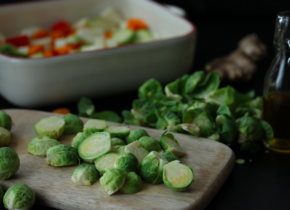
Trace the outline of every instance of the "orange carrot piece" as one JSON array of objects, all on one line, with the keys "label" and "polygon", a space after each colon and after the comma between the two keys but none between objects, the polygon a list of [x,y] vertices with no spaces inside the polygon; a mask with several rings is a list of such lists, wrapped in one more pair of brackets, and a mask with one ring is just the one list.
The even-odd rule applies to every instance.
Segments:
[{"label": "orange carrot piece", "polygon": [[69,45],[66,45],[66,46],[54,49],[58,54],[59,55],[64,55],[69,53],[72,49],[73,48]]},{"label": "orange carrot piece", "polygon": [[128,21],[127,28],[131,29],[135,31],[136,31],[140,29],[148,29],[148,28],[147,24],[143,21],[139,19],[129,19]]},{"label": "orange carrot piece", "polygon": [[48,50],[44,51],[43,55],[44,53],[44,57],[50,57],[55,56],[55,55],[52,50]]},{"label": "orange carrot piece", "polygon": [[33,34],[32,38],[35,39],[43,38],[49,36],[48,30],[47,32],[45,29],[42,29],[38,31]]},{"label": "orange carrot piece", "polygon": [[109,31],[105,33],[105,37],[107,38],[111,38],[113,36],[113,32]]},{"label": "orange carrot piece", "polygon": [[53,110],[53,113],[62,114],[64,114],[65,115],[70,113],[70,110],[67,108],[61,108]]},{"label": "orange carrot piece", "polygon": [[55,30],[57,31],[53,31],[52,30],[51,35],[52,40],[54,40],[58,38],[62,38],[66,36],[66,32],[61,30]]},{"label": "orange carrot piece", "polygon": [[33,45],[29,46],[29,48],[28,55],[32,55],[36,53],[43,52],[44,52],[44,47],[41,45]]}]

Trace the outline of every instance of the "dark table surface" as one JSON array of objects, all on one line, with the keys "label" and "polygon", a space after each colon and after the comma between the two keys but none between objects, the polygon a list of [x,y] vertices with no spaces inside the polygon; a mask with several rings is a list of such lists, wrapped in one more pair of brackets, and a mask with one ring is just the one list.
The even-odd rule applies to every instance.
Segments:
[{"label": "dark table surface", "polygon": [[[280,11],[289,10],[290,6],[289,2],[283,1],[233,1],[229,5],[228,1],[220,1],[184,0],[180,1],[170,0],[161,0],[158,2],[178,5],[186,10],[188,14],[187,18],[195,24],[198,30],[198,36],[195,57],[191,72],[203,69],[206,63],[214,58],[228,54],[236,48],[239,40],[250,33],[256,33],[259,37],[268,47],[268,54],[266,58],[258,64],[258,70],[251,81],[247,82],[225,82],[221,85],[231,85],[239,91],[244,92],[254,89],[257,96],[262,95],[263,91],[263,81],[268,68],[274,55],[273,38],[276,14]],[[235,154],[237,159],[245,159],[246,163],[242,165],[236,164],[232,172],[218,193],[205,210],[216,210],[220,209],[225,210],[251,210],[264,209],[279,210],[290,209],[290,155],[273,152],[264,148],[257,153],[253,154],[242,153],[234,149]],[[133,99],[137,98],[137,91],[131,91],[126,93],[99,98],[94,98],[93,101],[97,106],[97,111],[108,110],[112,110],[120,114],[122,110],[130,109],[132,104]],[[70,103],[44,107],[31,107],[31,109],[36,109],[46,111],[51,111],[56,108],[63,107],[68,107],[73,113],[77,113],[76,100]],[[0,96],[0,109],[17,108],[22,108],[13,105]],[[52,209],[45,207],[35,205],[32,209]]]}]

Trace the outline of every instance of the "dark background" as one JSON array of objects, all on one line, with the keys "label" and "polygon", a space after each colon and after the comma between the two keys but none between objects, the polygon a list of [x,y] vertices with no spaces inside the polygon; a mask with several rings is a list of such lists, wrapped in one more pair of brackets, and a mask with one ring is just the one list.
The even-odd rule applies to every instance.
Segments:
[{"label": "dark background", "polygon": [[[195,24],[198,30],[198,35],[194,65],[192,67],[191,72],[204,69],[206,63],[214,58],[229,54],[232,51],[236,49],[238,41],[248,34],[256,33],[260,39],[268,47],[268,53],[266,58],[258,64],[258,70],[251,81],[247,82],[223,82],[223,86],[229,84],[241,92],[246,92],[252,89],[256,90],[256,95],[262,95],[263,91],[263,81],[272,59],[274,55],[273,38],[276,14],[281,11],[290,10],[290,1],[280,0],[273,1],[251,0],[238,1],[212,0],[160,0],[156,2],[176,5],[185,9],[188,15],[187,18]],[[209,210],[216,210],[220,209],[225,210],[255,210],[259,209],[268,210],[283,210],[290,209],[290,156],[286,154],[280,154],[263,149],[255,154],[247,154],[234,150],[237,159],[242,158],[246,160],[246,164],[240,165],[236,164],[231,174],[219,192],[206,209]],[[137,98],[137,91],[127,93],[94,99],[93,100],[96,105],[96,111],[108,110],[112,110],[120,114],[122,110],[131,108],[132,100]],[[77,113],[76,105],[77,101],[71,103],[45,107],[33,107],[36,109],[47,111],[51,111],[56,108],[63,107],[69,107],[73,113]],[[13,108],[18,108],[6,101],[0,95],[0,109]],[[1,1],[0,2],[2,4],[21,1]],[[39,206],[36,206],[32,209],[45,209]],[[248,162],[250,158],[253,162]]]}]

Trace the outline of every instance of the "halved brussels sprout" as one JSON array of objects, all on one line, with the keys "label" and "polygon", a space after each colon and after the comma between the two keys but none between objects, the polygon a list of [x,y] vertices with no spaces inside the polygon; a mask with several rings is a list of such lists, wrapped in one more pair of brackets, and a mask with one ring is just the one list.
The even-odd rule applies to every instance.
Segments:
[{"label": "halved brussels sprout", "polygon": [[166,185],[170,188],[177,191],[183,191],[189,188],[194,179],[194,173],[192,168],[183,164],[179,163],[181,162],[177,160],[171,162],[167,164],[163,167],[163,180],[165,185]]},{"label": "halved brussels sprout", "polygon": [[112,138],[114,137],[121,138],[121,139],[127,137],[129,135],[130,131],[131,130],[127,127],[123,126],[111,126],[107,128],[103,131],[105,132],[109,132]]},{"label": "halved brussels sprout", "polygon": [[139,140],[149,152],[153,151],[157,151],[157,152],[161,151],[162,148],[161,147],[159,141],[151,137],[145,136],[144,136],[139,139]]},{"label": "halved brussels sprout", "polygon": [[79,156],[86,162],[92,163],[99,157],[111,151],[111,141],[110,134],[106,132],[97,132],[91,135],[87,138],[79,145],[78,150]]},{"label": "halved brussels sprout", "polygon": [[139,129],[131,131],[129,135],[126,140],[127,144],[129,144],[133,142],[134,141],[138,140],[142,137],[145,136],[149,136],[149,134],[143,129]]},{"label": "halved brussels sprout", "polygon": [[171,133],[167,133],[167,131],[166,131],[162,134],[161,138],[160,143],[162,147],[165,151],[168,151],[174,154],[175,156],[180,157],[185,154],[184,150],[181,147],[178,142],[175,138]]},{"label": "halved brussels sprout", "polygon": [[0,147],[2,147],[8,145],[10,143],[11,137],[10,131],[2,127],[0,127]]},{"label": "halved brussels sprout", "polygon": [[28,186],[25,184],[18,184],[14,185],[7,190],[4,196],[3,201],[5,208],[11,210],[28,210],[32,208],[35,203],[35,194],[33,190]]},{"label": "halved brussels sprout", "polygon": [[56,145],[59,145],[60,143],[60,142],[56,140],[46,136],[42,136],[34,138],[29,142],[28,149],[27,147],[28,152],[36,156],[45,157],[48,149]]},{"label": "halved brussels sprout", "polygon": [[139,162],[138,164],[138,159],[133,154],[129,153],[125,153],[121,155],[115,160],[114,168],[119,169],[125,170],[126,172],[130,172],[136,170],[138,168]]},{"label": "halved brussels sprout", "polygon": [[136,193],[140,191],[141,191],[142,187],[142,181],[140,177],[134,172],[129,172],[126,177],[125,182],[121,188],[120,189],[121,192],[124,193],[129,194]]},{"label": "halved brussels sprout", "polygon": [[63,134],[75,134],[82,131],[83,129],[84,124],[82,120],[77,116],[73,114],[70,113],[61,117],[65,120],[65,125]]},{"label": "halved brussels sprout", "polygon": [[138,160],[139,165],[141,165],[141,164],[143,160],[149,153],[148,151],[141,142],[137,140],[138,141],[135,141],[127,145],[124,150],[125,153],[131,153],[136,156],[136,157]]},{"label": "halved brussels sprout", "polygon": [[74,165],[78,164],[80,160],[79,159],[77,151],[77,149],[67,145],[60,144],[52,147],[47,150],[47,156],[46,161],[48,165],[55,166],[55,167],[59,166],[63,166]]},{"label": "halved brussels sprout", "polygon": [[0,127],[2,127],[8,130],[9,131],[11,130],[12,126],[12,120],[10,116],[11,115],[9,115],[5,112],[4,111],[0,111]]},{"label": "halved brussels sprout", "polygon": [[155,151],[152,151],[144,158],[141,164],[141,174],[145,181],[152,184],[159,184],[163,183],[163,177],[162,179],[163,173],[163,166],[169,163],[167,159],[165,158],[159,153]]},{"label": "halved brussels sprout", "polygon": [[117,153],[119,148],[122,146],[126,145],[122,139],[114,137],[114,138],[111,139],[112,149],[111,151]]},{"label": "halved brussels sprout", "polygon": [[117,153],[120,154],[124,154],[125,152],[125,150],[126,146],[119,146],[121,147],[117,148]]},{"label": "halved brussels sprout", "polygon": [[115,162],[120,156],[120,154],[114,153],[109,153],[101,156],[94,161],[95,165],[95,166],[100,173],[103,174],[108,170],[115,168]]},{"label": "halved brussels sprout", "polygon": [[34,126],[35,132],[38,136],[47,136],[53,139],[57,139],[62,135],[64,131],[65,121],[60,117],[52,116],[54,117],[50,117],[39,120]]},{"label": "halved brussels sprout", "polygon": [[89,120],[84,124],[84,128],[83,131],[89,133],[101,132],[102,131],[108,127],[108,125],[106,121],[104,120],[91,119]]},{"label": "halved brussels sprout", "polygon": [[80,133],[76,133],[78,134],[73,138],[71,146],[75,148],[78,148],[81,143],[88,137],[92,134],[91,133],[79,132]]},{"label": "halved brussels sprout", "polygon": [[7,147],[4,147],[0,148],[0,179],[4,180],[8,179],[15,174],[18,170],[20,166],[20,162],[18,154],[11,148]]},{"label": "halved brussels sprout", "polygon": [[169,162],[171,162],[175,160],[179,160],[179,158],[177,157],[172,153],[168,151],[165,152],[160,154],[162,155],[162,156],[166,158]]},{"label": "halved brussels sprout", "polygon": [[127,172],[124,171],[119,169],[111,169],[107,171],[106,172],[101,178],[100,181],[101,186],[103,186],[108,195],[111,195],[119,190],[123,185],[125,181],[127,176]]},{"label": "halved brussels sprout", "polygon": [[98,172],[96,168],[94,166],[86,164],[82,164],[84,165],[81,165],[75,169],[71,178],[73,182],[77,185],[91,185],[100,177]]}]

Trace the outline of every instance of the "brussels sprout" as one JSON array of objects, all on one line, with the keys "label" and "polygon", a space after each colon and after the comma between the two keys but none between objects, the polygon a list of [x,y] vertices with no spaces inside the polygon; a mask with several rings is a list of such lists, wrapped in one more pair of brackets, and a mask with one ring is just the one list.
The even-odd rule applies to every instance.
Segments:
[{"label": "brussels sprout", "polygon": [[69,114],[62,116],[62,117],[65,121],[65,125],[63,134],[75,134],[82,131],[83,129],[84,124],[82,120],[77,116],[69,113]]},{"label": "brussels sprout", "polygon": [[60,143],[60,142],[56,140],[46,136],[42,136],[34,138],[29,142],[28,149],[27,147],[28,152],[36,156],[45,157],[48,149],[56,145],[59,145]]},{"label": "brussels sprout", "polygon": [[99,119],[108,121],[113,122],[120,123],[122,122],[122,118],[116,113],[112,111],[101,111],[103,112],[93,113],[90,117],[93,119]]},{"label": "brussels sprout", "polygon": [[96,159],[104,154],[108,153],[112,149],[111,142],[110,134],[106,132],[97,132],[91,135],[87,138],[79,145],[78,150],[79,155],[84,161],[89,163],[93,163]]},{"label": "brussels sprout", "polygon": [[127,144],[129,144],[133,142],[134,141],[138,140],[142,137],[145,136],[149,136],[149,134],[143,129],[139,129],[131,131],[129,135],[126,140]]},{"label": "brussels sprout", "polygon": [[132,105],[133,107],[132,111],[131,109],[132,114],[133,114],[138,117],[136,118],[141,118],[140,121],[142,123],[147,124],[146,119],[150,113],[156,109],[156,108],[152,100],[144,99],[137,99],[135,100],[134,100]]},{"label": "brussels sprout", "polygon": [[127,137],[129,135],[130,131],[131,130],[127,127],[123,126],[111,126],[109,127],[105,129],[104,128],[104,132],[109,132],[111,137],[114,138],[112,137],[122,138],[120,139]]},{"label": "brussels sprout", "polygon": [[126,146],[119,146],[121,147],[117,148],[117,153],[120,154],[124,154],[125,152],[125,150]]},{"label": "brussels sprout", "polygon": [[168,151],[167,151],[163,153],[159,153],[164,157],[170,162],[174,161],[175,160],[179,160],[178,157],[177,157],[172,153]]},{"label": "brussels sprout", "polygon": [[106,121],[104,120],[91,119],[89,120],[84,124],[84,128],[83,131],[89,133],[101,132],[102,131],[108,127],[108,125]]},{"label": "brussels sprout", "polygon": [[155,79],[150,79],[141,85],[138,91],[138,95],[140,99],[146,99],[151,98],[156,94],[163,94],[163,89],[160,83]]},{"label": "brussels sprout", "polygon": [[136,170],[138,167],[139,163],[137,158],[133,154],[129,153],[123,153],[125,154],[121,154],[116,160],[114,166],[114,168],[119,169],[125,170],[126,172],[130,172]]},{"label": "brussels sprout", "polygon": [[10,116],[11,115],[9,115],[5,112],[4,111],[0,111],[0,127],[2,127],[8,130],[9,131],[11,130],[12,126],[12,120]]},{"label": "brussels sprout", "polygon": [[108,195],[111,195],[119,190],[123,185],[125,181],[128,173],[123,170],[119,169],[111,169],[107,171],[106,172],[101,178],[100,181],[101,186],[103,186]]},{"label": "brussels sprout", "polygon": [[76,133],[78,134],[73,138],[71,146],[75,148],[78,148],[81,143],[88,137],[92,134],[89,133],[79,132],[80,133]]},{"label": "brussels sprout", "polygon": [[141,174],[145,181],[152,184],[159,184],[163,183],[163,178],[162,180],[163,172],[163,168],[168,162],[169,164],[168,160],[159,153],[155,151],[152,151],[144,158],[141,164]]},{"label": "brussels sprout", "polygon": [[166,185],[170,188],[177,191],[183,191],[189,188],[194,179],[194,173],[192,168],[183,164],[179,163],[181,162],[177,160],[171,162],[167,164],[163,167],[163,180],[165,185]]},{"label": "brussels sprout", "polygon": [[120,156],[120,154],[114,153],[109,153],[101,156],[94,161],[95,165],[95,166],[100,173],[103,174],[108,170],[115,168],[115,162]]},{"label": "brussels sprout", "polygon": [[153,151],[157,151],[157,152],[161,151],[161,147],[159,141],[151,137],[147,136],[144,136],[139,139],[139,140],[144,146],[148,151],[149,152]]},{"label": "brussels sprout", "polygon": [[123,110],[122,113],[122,115],[124,119],[123,124],[134,125],[138,126],[142,126],[143,124],[142,120],[134,114],[127,110]]},{"label": "brussels sprout", "polygon": [[55,166],[55,167],[59,166],[63,166],[74,165],[78,164],[80,160],[79,159],[77,151],[77,149],[67,145],[60,144],[52,147],[47,150],[47,156],[46,161],[48,165]]},{"label": "brussels sprout", "polygon": [[167,131],[165,131],[161,136],[161,138],[160,143],[163,149],[163,150],[168,151],[174,154],[175,156],[180,157],[185,154],[184,150],[181,147],[178,142],[175,138],[171,133],[167,133]]},{"label": "brussels sprout", "polygon": [[237,123],[238,129],[240,133],[239,139],[239,143],[242,143],[248,140],[254,141],[252,140],[258,140],[263,138],[264,132],[263,127],[260,120],[254,117],[246,116],[243,117],[236,121],[238,122]]},{"label": "brussels sprout", "polygon": [[11,137],[10,131],[2,127],[0,127],[0,147],[2,147],[8,145],[10,143]]},{"label": "brussels sprout", "polygon": [[164,89],[165,92],[167,97],[170,99],[180,101],[182,98],[181,94],[180,96],[180,91],[181,79],[179,78],[174,81],[166,85]]},{"label": "brussels sprout", "polygon": [[182,123],[184,124],[180,124],[176,126],[173,130],[175,132],[189,134],[199,137],[200,135],[200,126],[199,126],[196,124]]},{"label": "brussels sprout", "polygon": [[47,136],[53,139],[57,139],[63,134],[65,125],[65,120],[60,117],[52,116],[54,117],[50,117],[42,119],[36,123],[34,127],[35,129],[35,133],[39,136]]},{"label": "brussels sprout", "polygon": [[122,139],[118,138],[112,138],[111,140],[112,150],[110,151],[117,153],[118,149],[122,146],[126,145]]},{"label": "brussels sprout", "polygon": [[136,156],[136,157],[138,160],[139,165],[141,165],[141,164],[143,160],[149,153],[148,151],[141,142],[137,140],[138,141],[135,141],[127,145],[124,150],[125,153],[131,153]]},{"label": "brussels sprout", "polygon": [[4,196],[3,201],[5,208],[9,209],[10,210],[28,210],[32,208],[35,203],[35,194],[33,190],[28,186],[25,184],[17,184],[15,185],[14,185],[7,190]]},{"label": "brussels sprout", "polygon": [[156,123],[156,128],[160,130],[162,130],[166,129],[170,131],[173,131],[174,127],[181,122],[178,116],[169,110],[164,110],[166,111],[161,111],[161,112],[158,117],[158,119]]},{"label": "brussels sprout", "polygon": [[77,105],[78,109],[78,111],[79,115],[84,116],[91,116],[94,112],[95,111],[95,107],[92,101],[89,99],[85,97],[84,97],[80,99]]},{"label": "brussels sprout", "polygon": [[11,148],[7,147],[4,147],[0,148],[0,179],[4,180],[8,179],[15,174],[18,170],[20,166],[20,162],[18,154]]},{"label": "brussels sprout", "polygon": [[193,93],[193,92],[197,86],[199,82],[203,79],[204,79],[204,72],[202,71],[197,71],[191,75],[184,78],[183,79],[185,82],[183,91],[185,94],[189,94]]},{"label": "brussels sprout", "polygon": [[0,201],[3,201],[3,197],[4,193],[2,188],[0,184]]},{"label": "brussels sprout", "polygon": [[129,172],[126,177],[125,181],[123,185],[120,189],[120,192],[128,194],[138,193],[137,192],[141,191],[142,187],[142,179],[134,172]]},{"label": "brussels sprout", "polygon": [[235,89],[230,86],[226,86],[228,87],[218,89],[210,95],[205,98],[206,102],[213,102],[219,105],[221,105],[223,103],[227,104],[225,105],[229,105],[233,104],[235,97]]},{"label": "brussels sprout", "polygon": [[237,126],[234,120],[228,115],[224,114],[225,115],[218,115],[216,118],[216,125],[220,130],[220,141],[228,145],[232,145],[236,142],[235,141],[237,134],[238,131]]},{"label": "brussels sprout", "polygon": [[75,169],[71,178],[73,182],[77,185],[92,185],[98,178],[99,180],[99,174],[97,170],[94,166],[86,164],[82,164],[84,165],[81,165]]}]

